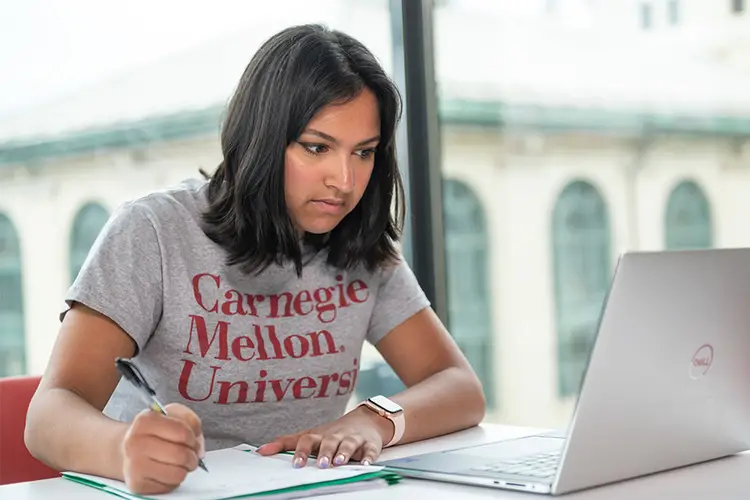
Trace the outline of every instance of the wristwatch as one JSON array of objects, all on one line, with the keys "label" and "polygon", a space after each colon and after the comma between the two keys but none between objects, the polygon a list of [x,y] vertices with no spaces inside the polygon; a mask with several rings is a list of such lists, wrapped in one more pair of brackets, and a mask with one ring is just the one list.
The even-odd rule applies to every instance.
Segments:
[{"label": "wristwatch", "polygon": [[405,422],[404,411],[401,406],[389,399],[381,395],[369,398],[357,406],[364,406],[381,416],[391,421],[394,426],[394,434],[392,438],[384,447],[392,446],[398,443],[401,439],[404,433],[405,427]]}]

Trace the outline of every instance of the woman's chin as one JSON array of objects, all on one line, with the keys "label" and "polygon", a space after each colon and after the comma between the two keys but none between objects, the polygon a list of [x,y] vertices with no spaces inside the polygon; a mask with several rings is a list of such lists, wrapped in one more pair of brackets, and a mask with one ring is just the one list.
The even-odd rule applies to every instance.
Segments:
[{"label": "woman's chin", "polygon": [[306,233],[318,235],[329,233],[331,231],[337,226],[340,221],[324,220],[317,220],[315,221],[310,221],[302,226],[302,228]]}]

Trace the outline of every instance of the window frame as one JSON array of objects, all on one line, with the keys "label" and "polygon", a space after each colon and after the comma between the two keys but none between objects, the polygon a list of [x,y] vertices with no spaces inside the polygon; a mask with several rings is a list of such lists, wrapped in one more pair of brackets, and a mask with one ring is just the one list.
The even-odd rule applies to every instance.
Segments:
[{"label": "window frame", "polygon": [[[612,270],[612,225],[608,205],[605,197],[595,183],[585,179],[570,179],[556,196],[550,222],[552,251],[557,361],[557,381],[558,397],[565,398],[574,396],[578,393],[590,351],[593,346],[601,310],[609,288]],[[589,219],[599,218],[599,227],[585,227],[582,234],[565,233],[563,217],[567,217],[578,208],[589,204],[587,215]],[[568,269],[575,268],[578,261],[585,262],[583,279],[573,280],[563,276]],[[574,283],[580,284],[578,301],[572,294]],[[582,330],[584,338],[577,337],[570,332]],[[585,197],[574,198],[576,191],[584,192]],[[575,247],[573,251],[563,254],[565,247]],[[597,242],[592,235],[594,231],[599,231]],[[573,237],[585,239],[571,243]],[[599,263],[600,267],[595,269],[594,263]],[[576,348],[583,352],[575,353]]]},{"label": "window frame", "polygon": [[[68,263],[69,281],[73,283],[85,262],[87,255],[99,234],[109,218],[111,214],[104,204],[96,201],[89,201],[82,204],[76,211],[73,217],[70,229],[68,250],[69,248]],[[84,231],[88,231],[90,228],[83,226],[90,224],[93,219],[101,223],[95,235],[87,233],[85,239],[79,241],[77,238],[81,237]]]},{"label": "window frame", "polygon": [[[19,375],[26,373],[27,366],[28,346],[26,345],[25,308],[23,291],[23,258],[19,231],[8,214],[0,212],[0,240],[4,240],[4,244],[0,251],[0,285],[9,283],[14,285],[15,290],[9,294],[18,298],[12,306],[7,309],[0,307],[0,362],[0,377]],[[13,366],[7,359],[14,360],[18,363],[18,369],[9,369]],[[13,335],[12,339],[7,338],[6,326]],[[9,303],[0,300],[0,306]],[[10,243],[10,250],[4,245]],[[0,298],[4,294],[0,292]]]},{"label": "window frame", "polygon": [[[682,179],[670,190],[664,210],[664,227],[663,232],[665,249],[672,250],[709,248],[713,246],[714,234],[714,228],[711,202],[707,194],[698,182],[692,179]],[[699,216],[683,225],[679,220],[682,211],[690,212],[690,217]],[[687,234],[689,230],[698,227],[702,233]]]},{"label": "window frame", "polygon": [[[459,179],[443,178],[443,198],[446,210],[445,215],[446,276],[448,293],[449,321],[448,328],[479,377],[484,388],[488,410],[496,410],[498,406],[496,391],[498,384],[496,378],[495,338],[492,316],[492,289],[489,273],[491,251],[486,211],[481,199],[471,185]],[[460,247],[459,253],[450,250],[455,247]]]}]

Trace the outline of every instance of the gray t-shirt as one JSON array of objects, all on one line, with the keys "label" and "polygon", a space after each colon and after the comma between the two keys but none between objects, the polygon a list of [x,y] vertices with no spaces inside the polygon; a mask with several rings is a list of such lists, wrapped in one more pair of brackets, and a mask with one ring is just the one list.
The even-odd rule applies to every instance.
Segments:
[{"label": "gray t-shirt", "polygon": [[[228,447],[244,442],[259,445],[281,434],[292,433],[341,417],[356,383],[363,342],[378,343],[390,330],[430,304],[406,262],[370,274],[363,269],[342,272],[325,264],[325,251],[314,256],[299,279],[292,264],[270,267],[258,276],[247,275],[225,264],[225,252],[202,232],[199,215],[206,206],[206,182],[192,180],[121,205],[104,227],[66,298],[66,303],[80,302],[112,319],[136,342],[138,350],[134,360],[164,403],[179,402],[193,409],[202,420],[207,450]],[[146,406],[143,399],[122,379],[103,412],[114,419],[129,421]]]}]

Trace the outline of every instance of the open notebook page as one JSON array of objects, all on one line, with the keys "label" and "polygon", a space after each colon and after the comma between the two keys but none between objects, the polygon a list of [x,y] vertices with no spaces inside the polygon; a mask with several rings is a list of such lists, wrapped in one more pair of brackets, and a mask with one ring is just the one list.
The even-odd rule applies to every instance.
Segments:
[{"label": "open notebook page", "polygon": [[[190,473],[182,484],[176,489],[169,493],[144,497],[130,494],[125,484],[119,481],[83,474],[67,472],[63,474],[73,480],[81,479],[92,486],[101,488],[125,498],[146,498],[178,500],[219,500],[302,486],[358,478],[366,479],[371,475],[377,476],[382,467],[374,466],[349,465],[324,469],[317,468],[314,461],[309,461],[306,467],[295,470],[291,465],[291,456],[282,454],[266,458],[255,453],[252,447],[245,445],[235,448],[212,451],[206,454],[205,462],[210,472],[206,472],[200,469]],[[373,481],[372,487],[382,486],[384,481]],[[359,489],[364,485],[353,482],[352,489]],[[298,496],[303,496],[303,492],[297,491]]]}]

